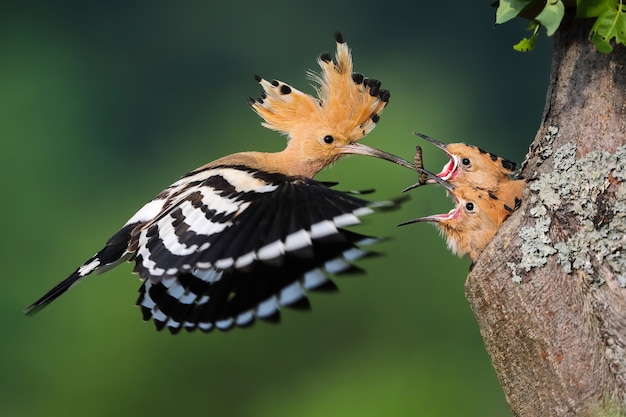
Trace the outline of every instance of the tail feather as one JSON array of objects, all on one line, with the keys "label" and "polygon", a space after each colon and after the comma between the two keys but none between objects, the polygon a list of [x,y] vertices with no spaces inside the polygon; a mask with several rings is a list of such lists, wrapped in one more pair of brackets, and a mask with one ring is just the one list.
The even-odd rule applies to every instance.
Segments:
[{"label": "tail feather", "polygon": [[24,314],[31,316],[35,314],[66,292],[84,278],[93,272],[103,272],[112,268],[127,259],[130,254],[127,251],[131,237],[131,231],[135,228],[137,223],[128,225],[123,228],[108,240],[104,248],[84,263],[67,278],[58,284],[39,299],[29,306],[24,309]]},{"label": "tail feather", "polygon": [[88,274],[80,275],[80,268],[66,279],[62,281],[49,291],[43,296],[28,307],[24,309],[24,314],[28,316],[32,316],[63,294]]}]

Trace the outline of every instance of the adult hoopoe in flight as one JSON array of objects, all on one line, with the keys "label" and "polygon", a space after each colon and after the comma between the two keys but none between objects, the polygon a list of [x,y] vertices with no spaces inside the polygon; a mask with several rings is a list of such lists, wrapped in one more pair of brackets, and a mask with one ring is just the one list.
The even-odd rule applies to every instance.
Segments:
[{"label": "adult hoopoe in flight", "polygon": [[321,73],[309,75],[318,85],[316,98],[279,81],[271,81],[255,76],[263,89],[259,99],[249,101],[254,111],[262,117],[264,126],[288,136],[287,148],[277,153],[243,152],[223,157],[186,174],[146,204],[109,239],[104,247],[67,278],[26,309],[29,316],[46,306],[89,274],[104,272],[125,261],[135,261],[134,270],[143,281],[138,302],[145,320],[153,319],[158,330],[167,327],[173,334],[183,328],[190,331],[198,328],[204,331],[250,325],[256,318],[272,321],[279,320],[279,306],[307,307],[305,291],[333,287],[328,276],[356,268],[351,262],[369,253],[359,247],[376,240],[341,228],[359,223],[358,217],[372,211],[368,202],[349,194],[330,189],[329,185],[311,179],[322,169],[347,154],[369,155],[412,168],[409,162],[357,142],[374,128],[391,95],[378,81],[353,72],[351,51],[337,32],[335,62],[327,52],[318,57]]},{"label": "adult hoopoe in flight", "polygon": [[452,252],[460,256],[468,255],[474,263],[502,224],[517,207],[511,208],[492,193],[482,188],[469,185],[454,186],[448,181],[442,179],[437,175],[417,167],[420,172],[428,175],[429,183],[438,183],[444,186],[454,201],[455,205],[448,213],[432,215],[411,220],[402,223],[398,226],[419,222],[430,222],[435,224],[446,239],[447,245]]},{"label": "adult hoopoe in flight", "polygon": [[[488,152],[478,147],[461,143],[445,144],[429,136],[419,133],[414,134],[428,141],[446,153],[450,159],[436,176],[457,187],[478,187],[496,196],[513,210],[520,202],[522,192],[526,185],[526,180],[513,177],[518,168],[516,163]],[[406,190],[422,185],[436,183],[435,179],[433,178],[423,179]]]}]

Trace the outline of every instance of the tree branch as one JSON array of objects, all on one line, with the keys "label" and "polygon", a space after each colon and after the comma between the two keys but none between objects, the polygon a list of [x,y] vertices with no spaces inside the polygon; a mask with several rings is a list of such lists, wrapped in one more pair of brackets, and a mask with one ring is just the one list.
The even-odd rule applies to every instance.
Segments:
[{"label": "tree branch", "polygon": [[484,342],[513,413],[517,416],[562,416],[601,415],[612,410],[626,413],[626,263],[626,154],[626,48],[617,46],[608,56],[597,52],[587,38],[591,23],[566,16],[554,39],[554,54],[550,84],[542,122],[521,173],[529,181],[521,208],[507,221],[476,263],[466,282],[466,295],[477,319]]}]

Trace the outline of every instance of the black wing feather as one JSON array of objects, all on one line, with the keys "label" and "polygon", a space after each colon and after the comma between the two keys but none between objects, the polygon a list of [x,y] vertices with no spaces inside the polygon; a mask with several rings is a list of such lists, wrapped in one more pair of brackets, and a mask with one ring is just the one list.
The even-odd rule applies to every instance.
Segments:
[{"label": "black wing feather", "polygon": [[[254,309],[261,303],[278,294],[281,290],[297,281],[301,281],[305,273],[320,267],[341,255],[345,251],[356,247],[359,242],[366,240],[366,236],[340,229],[339,235],[313,242],[314,256],[308,258],[286,255],[280,267],[264,263],[257,264],[253,271],[232,270],[223,272],[219,280],[209,283],[189,273],[181,274],[177,279],[186,292],[193,292],[196,296],[196,301],[204,297],[209,297],[207,302],[183,304],[169,293],[162,282],[157,283],[145,282],[140,291],[138,306],[144,303],[146,295],[145,285],[150,286],[149,296],[166,318],[180,325],[173,327],[166,326],[174,333],[184,327],[189,331],[193,330],[201,323],[211,323],[210,331],[218,321],[230,321],[234,323],[237,317],[241,314]],[[306,297],[302,297],[287,307],[308,309],[310,306]],[[335,284],[329,278],[319,290],[336,290]],[[150,319],[150,310],[143,307],[144,319]],[[166,328],[163,324],[166,320],[162,318],[156,329]],[[279,313],[270,316],[270,321],[279,320]],[[350,273],[351,268],[339,273]],[[231,329],[231,324],[222,330]],[[242,327],[250,325],[247,321]]]}]

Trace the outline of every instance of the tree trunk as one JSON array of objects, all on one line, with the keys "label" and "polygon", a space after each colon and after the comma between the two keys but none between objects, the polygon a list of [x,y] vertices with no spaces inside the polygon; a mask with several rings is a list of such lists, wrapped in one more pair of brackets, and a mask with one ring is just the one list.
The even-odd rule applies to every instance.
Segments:
[{"label": "tree trunk", "polygon": [[608,55],[598,53],[588,39],[591,23],[566,16],[554,39],[554,55],[549,89],[542,122],[521,173],[528,181],[522,205],[503,226],[476,263],[466,282],[466,295],[477,319],[484,342],[514,416],[612,416],[626,414],[626,183],[626,48],[618,46]]}]

